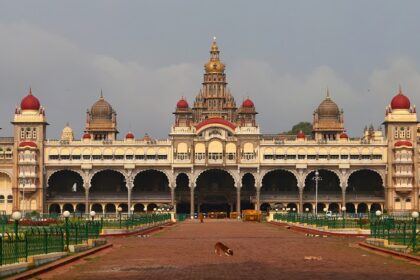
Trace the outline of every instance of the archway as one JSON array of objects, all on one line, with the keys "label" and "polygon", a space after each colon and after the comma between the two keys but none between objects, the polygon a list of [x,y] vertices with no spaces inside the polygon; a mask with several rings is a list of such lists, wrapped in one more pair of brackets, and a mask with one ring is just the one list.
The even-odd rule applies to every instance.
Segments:
[{"label": "archway", "polygon": [[10,214],[12,211],[12,207],[13,199],[12,197],[11,204],[9,198],[12,194],[12,182],[10,177],[7,173],[0,172],[0,193],[3,197],[3,201],[0,205],[0,210],[4,213]]},{"label": "archway", "polygon": [[298,210],[297,204],[295,203],[288,203],[286,207],[287,208],[288,208],[290,212],[297,212]]},{"label": "archway", "polygon": [[[318,202],[327,203],[340,202],[342,199],[342,190],[340,186],[340,180],[336,173],[332,171],[324,169],[319,170],[318,185]],[[316,186],[315,171],[311,171],[307,176],[305,180],[305,186],[303,192],[303,200],[307,202],[315,202],[316,198]],[[317,210],[319,214],[320,212],[319,206]],[[322,213],[325,203],[321,211]]]},{"label": "archway", "polygon": [[295,176],[292,172],[281,169],[271,171],[264,175],[262,182],[261,193],[262,197],[265,195],[279,195],[283,197],[294,198],[298,198],[299,190],[297,184],[297,180]]},{"label": "archway", "polygon": [[378,203],[372,203],[372,204],[370,208],[370,212],[374,212],[373,213],[379,210],[380,211],[382,211],[382,208],[380,204]]},{"label": "archway", "polygon": [[357,202],[370,201],[385,202],[385,190],[383,186],[382,178],[377,172],[367,169],[364,169],[353,172],[348,179],[348,185],[346,191],[346,200],[350,202]]},{"label": "archway", "polygon": [[318,203],[317,206],[317,211],[318,213],[322,213],[326,211],[323,210],[326,208],[326,204],[322,203]]},{"label": "archway", "polygon": [[313,205],[310,203],[304,203],[303,206],[303,211],[304,213],[308,213],[313,212]]},{"label": "archway", "polygon": [[252,198],[256,199],[256,195],[255,180],[254,176],[250,173],[247,173],[243,175],[242,180],[242,186],[240,191],[241,193],[241,202],[240,207],[241,205],[241,210],[254,209],[254,205],[251,200],[251,198]]},{"label": "archway", "polygon": [[92,178],[91,183],[91,187],[89,191],[89,195],[91,198],[95,198],[103,200],[105,196],[106,197],[113,198],[126,199],[128,191],[126,186],[125,177],[120,172],[113,170],[103,170],[96,173]]},{"label": "archway", "polygon": [[63,212],[66,211],[70,211],[68,212],[72,213],[74,212],[74,208],[72,204],[66,203],[68,204],[64,204],[63,207]]},{"label": "archway", "polygon": [[260,210],[264,212],[268,212],[271,208],[270,204],[268,203],[262,203],[260,207]]},{"label": "archway", "polygon": [[[235,209],[236,196],[236,192],[235,183],[233,177],[227,171],[218,169],[211,169],[205,171],[199,175],[196,181],[196,187],[195,191],[196,201],[197,205],[205,205],[206,212],[227,212],[227,215],[229,215],[230,211]],[[226,208],[226,204],[230,206]],[[197,209],[197,213],[200,209]]]},{"label": "archway", "polygon": [[85,190],[83,186],[83,179],[80,174],[74,171],[70,170],[61,170],[54,173],[50,176],[48,180],[47,197],[48,200],[52,200],[61,198],[66,197],[64,198],[83,199],[85,196]]},{"label": "archway", "polygon": [[189,177],[184,173],[180,173],[176,178],[175,196],[176,206],[176,212],[186,214],[190,212],[190,194],[189,181]]},{"label": "archway", "polygon": [[140,203],[136,203],[134,206],[134,211],[135,213],[139,212],[143,212],[145,211],[144,209],[144,205]]},{"label": "archway", "polygon": [[121,207],[122,211],[122,213],[127,213],[128,211],[128,205],[126,203],[122,203],[117,206],[120,207]]},{"label": "archway", "polygon": [[338,203],[331,203],[328,208],[328,210],[332,212],[333,213],[339,213],[340,211],[340,207]]},{"label": "archway", "polygon": [[85,204],[80,203],[76,205],[76,212],[81,213],[85,213],[86,209]]},{"label": "archway", "polygon": [[154,210],[157,209],[157,204],[153,203],[149,203],[151,204],[148,204],[147,209],[148,212],[156,211]]},{"label": "archway", "polygon": [[51,204],[49,207],[49,214],[53,214],[53,213],[57,214],[61,213],[61,210],[59,205],[54,203],[55,204]]},{"label": "archway", "polygon": [[352,203],[346,203],[346,212],[349,213],[355,213],[355,205]]},{"label": "archway", "polygon": [[102,214],[103,213],[103,209],[101,204],[96,203],[91,206],[91,211],[95,211],[97,215],[98,214]]},{"label": "archway", "polygon": [[366,203],[360,203],[359,205],[358,203],[357,209],[357,213],[368,213],[368,207]]},{"label": "archway", "polygon": [[110,204],[106,204],[105,207],[105,213],[110,214],[114,214],[116,213],[116,209],[115,204],[109,203]]}]

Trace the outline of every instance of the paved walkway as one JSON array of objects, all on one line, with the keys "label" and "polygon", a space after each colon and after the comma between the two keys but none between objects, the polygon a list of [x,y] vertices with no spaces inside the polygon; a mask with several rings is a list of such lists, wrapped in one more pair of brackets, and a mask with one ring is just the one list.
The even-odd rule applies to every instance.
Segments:
[{"label": "paved walkway", "polygon": [[[43,275],[37,279],[176,279],[316,279],[405,279],[420,279],[420,267],[384,256],[379,256],[348,245],[353,242],[360,241],[362,238],[334,237],[322,238],[308,237],[304,234],[269,224],[234,222],[210,222],[200,223],[187,221],[168,228],[149,237],[117,237],[109,238],[114,244],[113,248],[107,249],[100,253]],[[213,252],[214,244],[220,240],[234,250],[234,257],[218,257]],[[304,260],[305,256],[322,257],[322,260]]]}]

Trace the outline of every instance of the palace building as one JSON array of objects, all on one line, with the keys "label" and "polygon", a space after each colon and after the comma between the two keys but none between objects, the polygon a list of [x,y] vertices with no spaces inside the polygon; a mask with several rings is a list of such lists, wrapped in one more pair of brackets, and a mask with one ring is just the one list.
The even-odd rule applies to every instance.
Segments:
[{"label": "palace building", "polygon": [[261,134],[255,104],[248,98],[238,105],[227,86],[227,79],[217,43],[212,41],[209,61],[205,64],[202,85],[194,102],[181,98],[176,105],[168,139],[158,140],[146,135],[139,139],[131,132],[123,133],[124,137],[117,137],[118,132],[116,111],[101,94],[99,100],[87,111],[84,134],[79,138],[68,125],[63,130],[60,140],[46,139],[47,120],[46,111],[31,90],[15,111],[12,123],[14,130],[12,137],[0,137],[0,210],[9,213],[14,210],[60,213],[65,210],[80,212],[115,213],[119,206],[126,212],[138,212],[151,210],[162,205],[171,205],[176,212],[193,214],[198,212],[219,211],[231,212],[246,209],[266,210],[270,207],[283,207],[300,212],[328,209],[339,213],[344,206],[347,212],[362,213],[378,210],[397,212],[419,210],[420,143],[420,130],[415,107],[401,89],[386,108],[383,129],[366,128],[361,137],[350,137],[346,134],[343,112],[328,93],[313,113],[313,131],[309,136],[301,132],[296,135]]}]

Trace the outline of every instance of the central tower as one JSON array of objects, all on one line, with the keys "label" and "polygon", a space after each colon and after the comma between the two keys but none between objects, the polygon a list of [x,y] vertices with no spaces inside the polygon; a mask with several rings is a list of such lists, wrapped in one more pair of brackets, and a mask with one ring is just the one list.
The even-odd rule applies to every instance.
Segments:
[{"label": "central tower", "polygon": [[213,40],[210,51],[210,59],[204,66],[204,76],[201,90],[195,100],[193,110],[193,122],[197,124],[208,118],[221,118],[229,121],[235,123],[237,119],[236,109],[236,103],[227,86],[225,70],[225,66],[221,61],[219,56],[220,52],[215,37]]}]

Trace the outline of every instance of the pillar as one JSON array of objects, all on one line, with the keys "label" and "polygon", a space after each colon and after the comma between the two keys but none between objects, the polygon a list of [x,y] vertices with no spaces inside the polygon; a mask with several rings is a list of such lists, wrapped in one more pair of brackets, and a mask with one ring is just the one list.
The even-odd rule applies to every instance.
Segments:
[{"label": "pillar", "polygon": [[89,204],[89,187],[86,186],[85,189],[85,213],[88,214],[89,214],[89,210],[90,212],[89,207],[90,209]]},{"label": "pillar", "polygon": [[240,186],[237,186],[237,190],[236,205],[236,212],[240,213],[241,211],[241,190]]},{"label": "pillar", "polygon": [[144,203],[143,206],[144,204],[144,211],[147,212],[148,203]]},{"label": "pillar", "polygon": [[303,188],[299,188],[299,200],[298,211],[299,209],[298,213],[302,213],[304,212],[303,205]]},{"label": "pillar", "polygon": [[342,207],[340,207],[339,212],[340,210],[340,214],[342,210],[340,209],[344,206],[345,208],[346,204],[346,188],[343,188],[342,191],[342,199],[341,203]]},{"label": "pillar", "polygon": [[131,215],[132,214],[131,207],[131,201],[132,187],[134,187],[130,184],[127,184],[127,204],[128,210],[127,208],[128,215]]},{"label": "pillar", "polygon": [[193,219],[194,219],[194,191],[195,186],[191,185],[190,190],[190,218]]},{"label": "pillar", "polygon": [[261,189],[262,188],[258,187],[256,189],[256,207],[257,209],[255,210],[260,210],[260,193]]},{"label": "pillar", "polygon": [[171,205],[173,210],[176,211],[175,195],[175,188],[173,187],[170,188],[171,192]]}]

